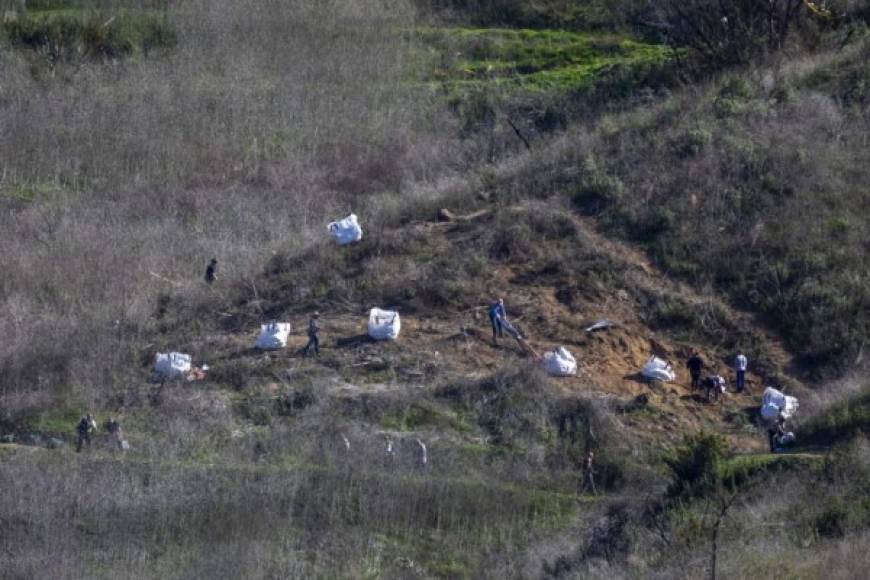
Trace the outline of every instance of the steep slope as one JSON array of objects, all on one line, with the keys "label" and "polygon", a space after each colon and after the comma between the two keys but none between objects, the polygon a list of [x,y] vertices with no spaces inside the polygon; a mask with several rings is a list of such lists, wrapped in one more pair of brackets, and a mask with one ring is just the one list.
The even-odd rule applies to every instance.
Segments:
[{"label": "steep slope", "polygon": [[[787,378],[788,354],[768,331],[754,329],[750,315],[734,311],[714,295],[702,295],[684,283],[672,281],[636,249],[599,235],[589,220],[541,202],[529,202],[501,209],[485,210],[452,222],[416,222],[392,231],[381,231],[354,248],[322,247],[317,250],[332,287],[342,287],[341,292],[316,297],[300,273],[312,255],[282,265],[257,283],[256,295],[225,311],[230,331],[194,348],[215,366],[218,377],[252,345],[254,332],[263,317],[290,321],[296,329],[304,329],[308,312],[321,310],[325,341],[323,357],[316,363],[344,379],[341,394],[383,391],[385,381],[402,390],[402,384],[425,384],[460,377],[484,377],[525,354],[510,338],[491,345],[485,306],[497,296],[505,297],[511,319],[525,331],[538,354],[560,345],[570,348],[582,367],[577,376],[553,381],[566,397],[581,395],[626,402],[643,395],[656,412],[627,420],[633,431],[651,440],[674,441],[701,428],[726,433],[737,450],[759,449],[764,443],[751,424],[765,377],[773,376],[793,389],[803,389],[799,381]],[[729,363],[734,353],[727,347],[743,339],[752,340],[746,347],[754,361],[746,395],[729,394],[720,405],[711,405],[690,388],[683,362],[695,348],[708,363],[708,370],[733,379]],[[375,305],[400,309],[403,332],[396,343],[378,344],[365,337],[366,311]],[[672,360],[679,377],[673,384],[650,384],[638,372],[651,353]],[[302,331],[291,336],[288,353],[278,355],[270,367],[294,361],[306,340]],[[590,334],[583,329],[602,317],[615,322],[611,329]],[[670,310],[679,308],[685,318],[676,329],[664,318],[677,315]],[[424,254],[436,263],[434,274],[421,271]],[[696,323],[709,326],[688,336],[680,328]],[[405,240],[404,249],[396,253],[384,250],[399,245]],[[476,275],[468,272],[468,267],[480,268]],[[262,355],[251,352],[247,356],[255,360]],[[530,358],[521,364],[536,365]]]}]

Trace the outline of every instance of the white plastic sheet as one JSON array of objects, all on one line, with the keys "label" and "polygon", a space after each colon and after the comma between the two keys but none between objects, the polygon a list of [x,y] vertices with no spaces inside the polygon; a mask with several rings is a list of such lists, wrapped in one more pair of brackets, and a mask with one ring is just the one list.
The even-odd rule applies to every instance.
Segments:
[{"label": "white plastic sheet", "polygon": [[675,380],[676,375],[670,364],[662,359],[652,355],[642,369],[641,374],[648,379],[669,382]]},{"label": "white plastic sheet", "polygon": [[787,395],[769,386],[763,393],[761,410],[761,414],[764,419],[768,421],[776,420],[780,414],[787,419],[794,415],[799,406],[798,399]]},{"label": "white plastic sheet", "polygon": [[614,326],[616,324],[611,321],[607,319],[602,319],[597,321],[593,324],[585,329],[586,332],[595,332],[595,331],[608,329]]},{"label": "white plastic sheet", "polygon": [[352,213],[342,220],[335,221],[328,224],[328,230],[339,245],[346,245],[361,240],[363,233],[356,215]]},{"label": "white plastic sheet", "polygon": [[565,377],[576,375],[577,369],[577,364],[575,359],[569,351],[563,347],[559,347],[547,352],[543,356],[542,363],[547,373],[553,376]]},{"label": "white plastic sheet", "polygon": [[168,353],[157,353],[154,368],[154,374],[161,379],[179,379],[184,377],[191,369],[191,356],[189,355],[176,352]]},{"label": "white plastic sheet", "polygon": [[261,326],[261,330],[256,341],[256,348],[264,350],[269,350],[278,349],[286,347],[288,336],[291,330],[291,325],[287,323],[270,322]]},{"label": "white plastic sheet", "polygon": [[378,308],[371,309],[368,324],[368,335],[375,340],[393,340],[397,339],[401,328],[399,313],[394,311],[382,310]]}]

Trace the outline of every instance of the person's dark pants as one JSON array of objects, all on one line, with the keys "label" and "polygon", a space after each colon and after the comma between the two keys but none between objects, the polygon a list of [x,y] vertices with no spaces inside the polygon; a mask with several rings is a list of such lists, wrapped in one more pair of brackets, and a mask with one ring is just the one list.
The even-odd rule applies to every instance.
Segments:
[{"label": "person's dark pants", "polygon": [[304,350],[306,356],[310,353],[311,348],[313,347],[315,355],[319,355],[319,338],[315,335],[309,335],[309,341]]},{"label": "person's dark pants", "polygon": [[768,431],[769,440],[770,452],[773,453],[775,452],[778,446],[778,433],[775,431]]},{"label": "person's dark pants", "polygon": [[584,474],[584,479],[583,484],[581,489],[581,493],[586,493],[588,492],[594,495],[597,495],[597,490],[594,481],[594,476],[592,470],[586,470]]},{"label": "person's dark pants", "polygon": [[701,389],[701,375],[700,371],[690,371],[691,379],[691,389]]},{"label": "person's dark pants", "polygon": [[85,442],[88,446],[90,446],[90,435],[87,433],[80,433],[79,436],[76,449],[76,452],[80,452]]},{"label": "person's dark pants", "polygon": [[493,317],[491,320],[493,335],[493,341],[495,341],[499,338],[503,337],[503,328],[500,319]]},{"label": "person's dark pants", "polygon": [[741,393],[745,390],[745,371],[741,370],[736,370],[736,392]]}]

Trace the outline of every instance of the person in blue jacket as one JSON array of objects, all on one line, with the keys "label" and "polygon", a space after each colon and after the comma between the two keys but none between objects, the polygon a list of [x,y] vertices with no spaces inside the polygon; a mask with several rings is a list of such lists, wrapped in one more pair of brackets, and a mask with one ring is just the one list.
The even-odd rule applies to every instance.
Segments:
[{"label": "person in blue jacket", "polygon": [[503,336],[503,323],[507,321],[506,312],[503,299],[499,298],[496,302],[491,305],[489,309],[489,317],[491,322],[493,334],[493,339],[494,345],[498,343],[497,339]]}]

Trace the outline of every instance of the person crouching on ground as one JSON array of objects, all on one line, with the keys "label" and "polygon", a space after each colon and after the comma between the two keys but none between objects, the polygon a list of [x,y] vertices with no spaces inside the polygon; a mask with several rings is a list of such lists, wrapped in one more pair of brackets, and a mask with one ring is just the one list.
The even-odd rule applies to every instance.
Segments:
[{"label": "person crouching on ground", "polygon": [[722,396],[726,389],[726,383],[724,378],[719,375],[710,375],[705,380],[706,397],[709,402],[716,403],[720,402]]}]

